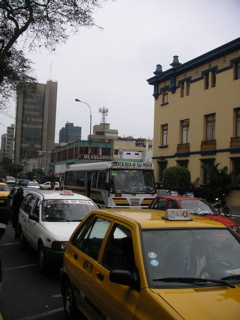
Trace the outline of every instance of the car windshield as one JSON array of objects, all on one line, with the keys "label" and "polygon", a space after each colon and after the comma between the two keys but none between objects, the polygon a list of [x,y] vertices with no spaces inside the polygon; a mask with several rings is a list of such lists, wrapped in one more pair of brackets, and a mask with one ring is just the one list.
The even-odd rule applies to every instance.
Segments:
[{"label": "car windshield", "polygon": [[56,200],[52,199],[54,200],[47,200],[43,201],[42,208],[42,221],[54,222],[59,221],[79,221],[83,220],[88,213],[93,210],[97,208],[96,207],[91,201],[87,200]]},{"label": "car windshield", "polygon": [[213,207],[211,207],[209,203],[208,204],[205,200],[193,199],[182,199],[184,200],[180,200],[180,207],[183,209],[188,209],[189,213],[192,214],[207,215],[205,214],[211,215],[216,214],[216,213]]},{"label": "car windshield", "polygon": [[240,283],[240,242],[239,238],[235,238],[228,229],[212,229],[179,229],[149,230],[143,231],[143,255],[150,287],[182,286],[191,283],[197,283],[206,281],[207,284],[208,279],[221,282],[234,280]]},{"label": "car windshield", "polygon": [[137,193],[156,193],[154,180],[153,171],[149,170],[142,170],[119,169],[115,170],[111,170],[110,173],[110,184],[112,187],[113,192],[132,193],[136,194]]},{"label": "car windshield", "polygon": [[0,185],[0,191],[10,191],[9,187],[6,185]]}]

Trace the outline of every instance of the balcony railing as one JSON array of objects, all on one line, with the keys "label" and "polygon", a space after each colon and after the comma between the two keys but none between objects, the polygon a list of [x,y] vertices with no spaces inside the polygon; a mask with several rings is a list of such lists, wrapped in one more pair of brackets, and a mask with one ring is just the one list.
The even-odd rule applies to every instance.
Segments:
[{"label": "balcony railing", "polygon": [[231,137],[230,148],[236,148],[240,147],[240,137]]},{"label": "balcony railing", "polygon": [[216,141],[215,139],[213,140],[207,140],[201,141],[201,150],[212,150],[216,149]]},{"label": "balcony railing", "polygon": [[177,147],[177,153],[188,152],[190,152],[190,144],[188,143],[184,143],[186,144],[178,144]]}]

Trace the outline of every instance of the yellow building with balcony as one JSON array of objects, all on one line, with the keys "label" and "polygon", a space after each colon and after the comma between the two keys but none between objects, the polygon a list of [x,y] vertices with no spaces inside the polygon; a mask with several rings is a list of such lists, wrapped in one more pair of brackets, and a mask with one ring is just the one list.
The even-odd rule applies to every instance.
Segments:
[{"label": "yellow building with balcony", "polygon": [[183,64],[179,63],[178,56],[174,56],[171,69],[163,72],[161,65],[158,64],[153,77],[147,80],[149,85],[153,85],[154,89],[153,95],[155,99],[153,161],[156,181],[162,181],[163,170],[167,167],[179,165],[186,167],[190,170],[192,182],[199,178],[201,183],[206,183],[206,177],[202,168],[203,164],[219,164],[219,169],[226,165],[234,177],[240,173],[240,37],[232,41]]}]

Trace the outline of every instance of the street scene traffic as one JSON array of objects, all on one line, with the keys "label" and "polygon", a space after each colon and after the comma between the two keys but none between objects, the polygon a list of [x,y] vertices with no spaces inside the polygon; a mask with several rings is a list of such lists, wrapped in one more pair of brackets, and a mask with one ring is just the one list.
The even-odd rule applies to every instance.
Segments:
[{"label": "street scene traffic", "polygon": [[[0,244],[0,254],[2,262],[3,276],[3,281],[0,293],[0,308],[3,319],[8,320],[28,320],[33,319],[62,320],[66,319],[64,311],[63,299],[61,291],[61,278],[59,273],[55,270],[50,271],[48,275],[42,275],[39,271],[38,260],[38,256],[36,251],[30,247],[25,251],[20,250],[18,239],[14,239],[14,231],[10,221],[6,229],[6,232],[2,238]],[[235,222],[240,226],[240,208],[239,211],[234,211],[231,220]]]},{"label": "street scene traffic", "polygon": [[224,1],[156,0],[141,1],[137,0],[53,0],[1,0],[0,5],[0,257],[0,320],[215,320],[240,320],[240,53],[239,20],[240,2],[235,0]]}]

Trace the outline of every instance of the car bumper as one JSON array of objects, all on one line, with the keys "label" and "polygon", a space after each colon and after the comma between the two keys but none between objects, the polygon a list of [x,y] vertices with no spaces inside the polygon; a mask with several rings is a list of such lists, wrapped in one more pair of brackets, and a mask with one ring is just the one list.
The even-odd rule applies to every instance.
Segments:
[{"label": "car bumper", "polygon": [[63,259],[64,251],[56,251],[45,247],[44,253],[47,261],[48,261],[49,265],[54,267],[58,268],[62,267],[63,263]]}]

